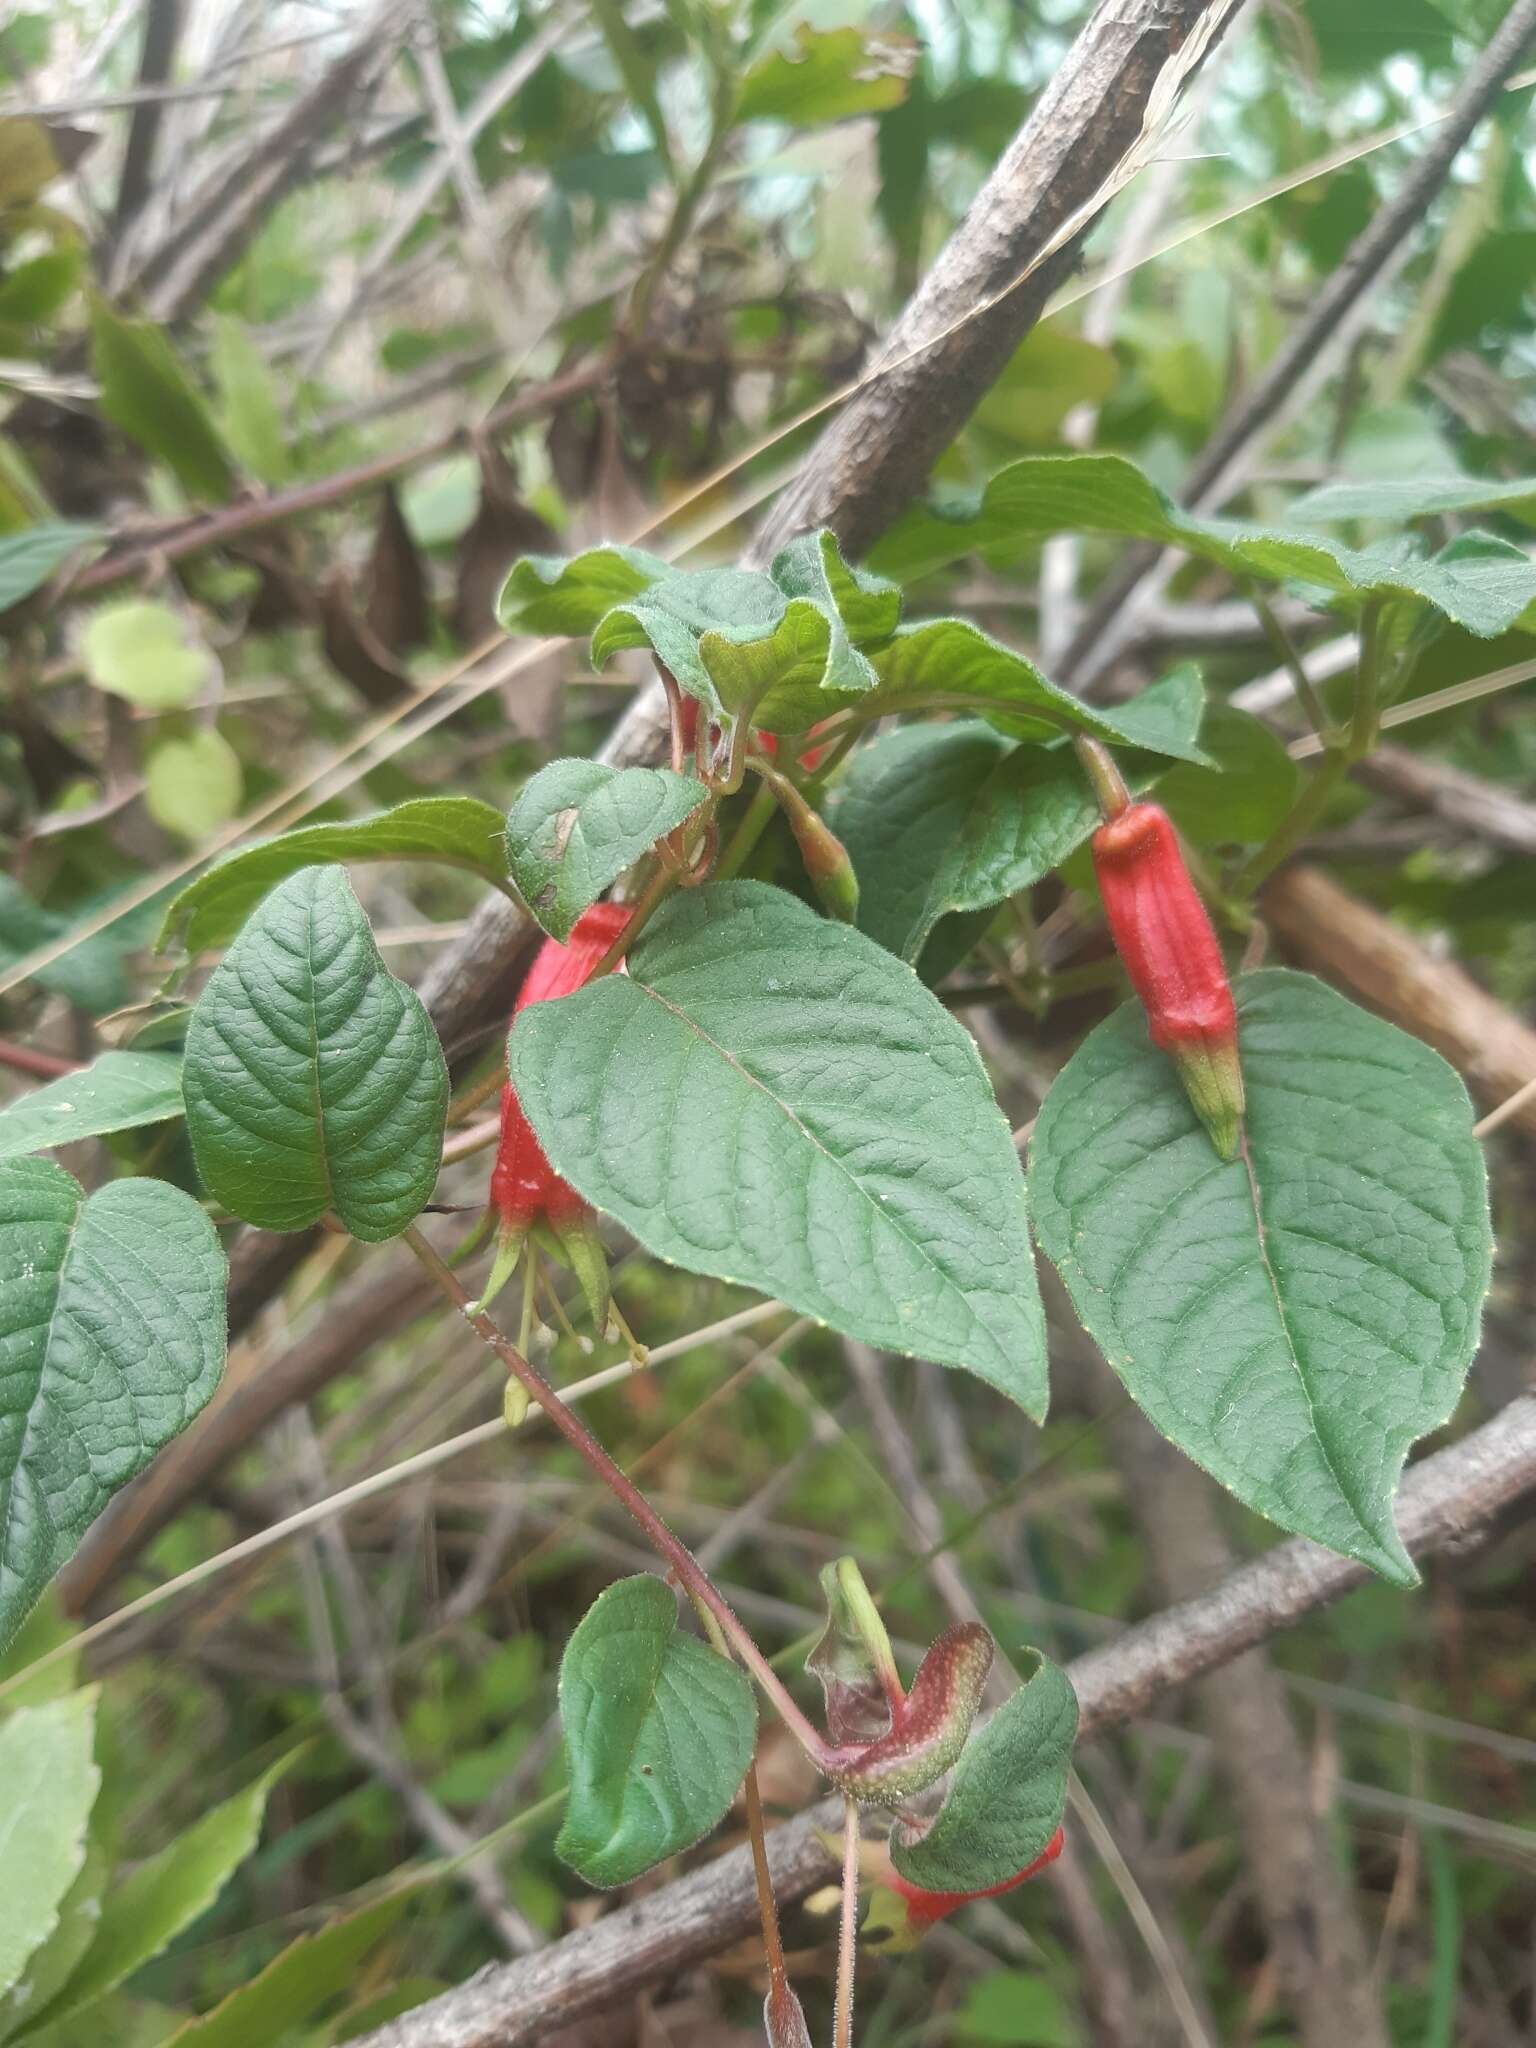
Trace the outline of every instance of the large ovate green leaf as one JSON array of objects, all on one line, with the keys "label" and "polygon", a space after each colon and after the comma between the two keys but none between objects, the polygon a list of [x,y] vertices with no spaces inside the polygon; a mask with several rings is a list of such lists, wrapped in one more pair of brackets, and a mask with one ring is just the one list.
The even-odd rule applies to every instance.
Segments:
[{"label": "large ovate green leaf", "polygon": [[[952,723],[899,726],[857,751],[835,793],[832,821],[860,878],[859,927],[898,956],[916,963],[939,920],[949,913],[984,911],[1042,878],[1087,839],[1099,821],[1099,809],[1068,741],[1048,747],[1010,743],[982,720],[959,720]],[[1151,687],[1124,712],[1136,712],[1139,729],[1177,745],[1193,744],[1200,731],[1204,699],[1198,671],[1186,665]],[[1144,791],[1170,764],[1141,751],[1120,755],[1120,766],[1133,790]]]},{"label": "large ovate green leaf", "polygon": [[661,836],[679,826],[707,800],[708,790],[693,778],[662,769],[614,768],[592,760],[572,758],[553,761],[531,778],[514,803],[506,824],[507,865],[512,880],[543,929],[563,942],[582,913]]},{"label": "large ovate green leaf", "polygon": [[203,1408],[218,1383],[224,1362],[226,1259],[200,1204],[179,1189],[149,1178],[112,1181],[89,1196],[62,1167],[31,1157],[0,1163],[0,1647],[114,1493]]},{"label": "large ovate green leaf", "polygon": [[1505,631],[1536,597],[1536,564],[1508,559],[1430,560],[1383,547],[1354,550],[1313,534],[1199,517],[1183,510],[1134,465],[1116,454],[1026,457],[1001,469],[977,496],[913,508],[872,549],[871,566],[904,582],[977,551],[1003,561],[1057,532],[1097,533],[1159,542],[1220,565],[1238,579],[1297,581],[1357,606],[1368,598],[1419,597],[1448,619],[1485,638]]},{"label": "large ovate green leaf", "polygon": [[1192,738],[1181,737],[1164,717],[1138,715],[1133,705],[1111,716],[1051,683],[1026,657],[962,619],[937,619],[905,627],[870,655],[880,683],[868,710],[897,713],[933,708],[978,710],[997,729],[1019,739],[1042,742],[1080,731],[1112,744],[1141,746],[1174,758],[1205,764],[1208,759]]},{"label": "large ovate green leaf", "polygon": [[555,1167],[593,1204],[617,1217],[650,1252],[684,1268],[749,1285],[866,1343],[972,1370],[1038,1417],[1046,1403],[1044,1335],[1017,1156],[971,1038],[909,969],[859,931],[821,918],[799,900],[756,881],[710,884],[667,902],[628,954],[628,972],[520,1013],[509,1042],[512,1073],[522,1103]]},{"label": "large ovate green leaf", "polygon": [[408,800],[388,811],[361,819],[316,823],[240,849],[222,858],[175,897],[167,911],[157,944],[162,948],[179,936],[191,952],[225,945],[273,885],[301,868],[320,863],[420,859],[458,867],[500,883],[506,873],[502,850],[503,818],[491,805],[471,797],[427,797]]},{"label": "large ovate green leaf", "polygon": [[257,1845],[269,1790],[294,1759],[290,1753],[234,1796],[210,1809],[166,1847],[139,1864],[104,1896],[94,1940],[52,2004],[29,2017],[29,2024],[52,2024],[78,2014],[125,1982],[209,1909],[239,1864],[249,1856]]},{"label": "large ovate green leaf", "polygon": [[677,1598],[659,1578],[641,1574],[618,1581],[598,1597],[571,1637],[560,1667],[559,1699],[570,1786],[566,1816],[556,1843],[557,1853],[589,1883],[607,1888],[628,1883],[665,1858],[689,1848],[720,1822],[736,1795],[753,1754],[757,1719],[751,1687],[738,1665],[677,1628]]},{"label": "large ovate green leaf", "polygon": [[79,1071],[33,1090],[0,1110],[0,1161],[91,1137],[181,1116],[180,1058],[172,1053],[108,1051]]},{"label": "large ovate green leaf", "polygon": [[245,1221],[282,1232],[306,1228],[331,1211],[355,1237],[373,1243],[399,1234],[431,1195],[439,1166],[449,1087],[445,1062],[429,1018],[416,993],[387,973],[360,905],[340,868],[314,865],[286,878],[263,901],[206,984],[188,1028],[183,1075],[188,1128],[199,1171],[216,1198]]},{"label": "large ovate green leaf", "polygon": [[96,1690],[93,1686],[45,1704],[21,1708],[0,1725],[0,1992],[8,1991],[58,1925],[62,1906],[86,1859],[88,1821],[101,1779],[94,1757]]},{"label": "large ovate green leaf", "polygon": [[79,549],[101,537],[101,529],[86,524],[70,522],[46,522],[0,537],[0,613],[31,595]]},{"label": "large ovate green leaf", "polygon": [[1148,1419],[1251,1509],[1407,1585],[1417,1576],[1396,1532],[1391,1504],[1409,1445],[1451,1415],[1476,1344],[1492,1251],[1484,1170],[1464,1085],[1437,1053],[1304,975],[1267,969],[1237,982],[1241,1054],[1247,1094],[1246,1155],[1224,1164],[1215,1156],[1166,1058],[1149,1043],[1140,1007],[1128,1003],[1093,1033],[1053,1084],[1031,1144],[1031,1185],[1040,1244],[1061,1271],[1080,1317]]},{"label": "large ovate green leaf", "polygon": [[890,1838],[890,1853],[897,1870],[910,1882],[932,1891],[977,1891],[1004,1884],[1044,1853],[1061,1823],[1078,1721],[1077,1700],[1066,1674],[1037,1652],[1032,1652],[1037,1667],[964,1748],[942,1809],[921,1834],[899,1821]]}]

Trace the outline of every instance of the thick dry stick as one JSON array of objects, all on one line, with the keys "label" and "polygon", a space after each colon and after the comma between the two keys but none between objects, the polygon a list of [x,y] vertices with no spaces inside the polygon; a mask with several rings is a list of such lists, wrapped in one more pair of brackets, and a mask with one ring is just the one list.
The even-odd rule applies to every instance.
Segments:
[{"label": "thick dry stick", "polygon": [[[848,549],[861,553],[923,484],[933,463],[981,399],[1075,261],[1092,214],[1057,248],[1062,231],[1104,193],[1156,114],[1154,90],[1168,79],[1191,37],[1208,27],[1207,16],[1231,10],[1231,0],[1102,0],[898,322],[872,368],[876,375],[823,434],[799,479],[777,500],[755,550],[765,559],[797,533],[830,524]],[[993,300],[984,313],[955,325],[975,307]]]},{"label": "thick dry stick", "polygon": [[151,188],[152,168],[164,113],[164,101],[153,89],[164,85],[169,78],[183,19],[182,0],[147,0],[137,80],[139,88],[150,88],[133,108],[112,221],[106,239],[105,255],[115,251],[143,206]]},{"label": "thick dry stick", "polygon": [[[1371,1008],[1435,1046],[1463,1075],[1472,1093],[1491,1107],[1499,1106],[1536,1078],[1536,1033],[1453,962],[1438,957],[1413,934],[1343,888],[1314,866],[1295,864],[1281,870],[1267,884],[1259,904],[1265,921],[1286,954],[1347,990]],[[1535,1093],[1508,1120],[1536,1133]]]},{"label": "thick dry stick", "polygon": [[[1451,111],[1393,199],[1377,212],[1318,290],[1307,311],[1255,383],[1227,413],[1194,460],[1180,493],[1181,502],[1198,511],[1219,504],[1264,431],[1326,372],[1352,318],[1425,217],[1428,206],[1447,177],[1455,159],[1536,40],[1536,0],[1516,0],[1466,80]],[[1135,596],[1163,556],[1156,543],[1131,548],[1119,569],[1095,597],[1061,664],[1062,677],[1087,682],[1106,665],[1102,643],[1114,622],[1127,618]]]},{"label": "thick dry stick", "polygon": [[233,265],[278,204],[306,175],[319,143],[378,82],[392,63],[413,11],[406,0],[385,0],[364,23],[354,41],[241,160],[210,183],[164,242],[149,254],[131,282],[154,318],[167,324],[179,320],[199,304],[217,278]]},{"label": "thick dry stick", "polygon": [[[609,1914],[525,1962],[493,1969],[365,2036],[356,2048],[528,2048],[557,2028],[627,1998],[743,1938],[756,1925],[757,1905],[750,1851],[744,1846]],[[1168,1690],[1213,1670],[1369,1578],[1366,1569],[1304,1540],[1291,1540],[1235,1572],[1209,1594],[1186,1601],[1075,1660],[1067,1669],[1080,1701],[1084,1739],[1105,1733],[1134,1718]],[[1466,1548],[1510,1505],[1536,1490],[1536,1397],[1524,1395],[1459,1443],[1409,1469],[1396,1512],[1403,1542],[1415,1556]],[[796,1900],[834,1876],[838,1862],[820,1837],[837,1831],[842,1802],[830,1798],[769,1835],[767,1848],[779,1901]]]}]

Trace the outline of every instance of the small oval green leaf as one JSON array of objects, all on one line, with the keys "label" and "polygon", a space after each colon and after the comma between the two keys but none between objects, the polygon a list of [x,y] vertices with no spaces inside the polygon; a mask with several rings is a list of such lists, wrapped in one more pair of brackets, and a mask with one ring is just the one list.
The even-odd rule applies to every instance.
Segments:
[{"label": "small oval green leaf", "polygon": [[557,1853],[589,1883],[606,1888],[628,1883],[663,1859],[695,1844],[721,1820],[735,1797],[753,1753],[757,1717],[750,1685],[739,1667],[698,1640],[677,1632],[677,1599],[659,1578],[640,1574],[611,1585],[589,1609],[571,1638],[560,1667],[559,1698],[570,1782],[568,1811],[556,1843]]},{"label": "small oval green leaf", "polygon": [[289,877],[266,897],[206,984],[188,1028],[183,1077],[188,1127],[198,1168],[214,1196],[241,1219],[278,1232],[304,1229],[332,1211],[354,1236],[372,1243],[395,1236],[416,1216],[432,1192],[440,1161],[448,1093],[446,1065],[429,1017],[415,993],[388,973],[346,875],[336,867],[314,866]]}]

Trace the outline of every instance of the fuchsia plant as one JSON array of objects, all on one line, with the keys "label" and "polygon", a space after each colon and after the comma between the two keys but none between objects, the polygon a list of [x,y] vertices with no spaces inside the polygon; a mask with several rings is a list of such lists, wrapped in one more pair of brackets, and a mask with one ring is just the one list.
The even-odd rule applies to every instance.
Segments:
[{"label": "fuchsia plant", "polygon": [[[851,1557],[823,1574],[829,1621],[806,1666],[823,1690],[821,1726],[661,1516],[559,1395],[560,1347],[538,1348],[540,1302],[565,1312],[536,1254],[572,1268],[599,1338],[611,1315],[601,1230],[688,1270],[746,1286],[863,1344],[971,1373],[1025,1462],[1049,1395],[1036,1246],[1056,1264],[1083,1322],[1146,1415],[1251,1509],[1406,1584],[1415,1578],[1391,1510],[1408,1447],[1454,1408],[1475,1343],[1490,1254],[1485,1186],[1465,1090],[1437,1055],[1304,976],[1271,969],[1227,979],[1222,940],[1251,932],[1253,887],[1323,800],[1252,746],[1230,766],[1203,750],[1204,685],[1183,666],[1112,712],[1088,706],[962,619],[902,622],[902,590],[812,533],[764,570],[681,571],[628,547],[518,563],[501,602],[510,629],[590,636],[594,663],[640,647],[656,661],[672,712],[666,767],[557,759],[531,777],[505,820],[476,798],[427,798],[318,840],[314,829],[240,850],[201,876],[171,907],[162,942],[225,949],[192,1010],[178,1084],[203,1196],[140,1176],[87,1193],[56,1165],[26,1156],[0,1163],[0,1274],[42,1420],[0,1474],[0,1638],[9,1636],[108,1496],[210,1397],[222,1361],[224,1267],[213,1218],[296,1231],[324,1221],[367,1243],[401,1236],[507,1372],[510,1418],[534,1403],[641,1526],[704,1632],[683,1628],[674,1590],[649,1574],[610,1586],[574,1630],[559,1677],[570,1790],[557,1850],[592,1885],[621,1885],[704,1838],[743,1791],[758,1861],[773,2043],[809,2039],[779,1943],[753,1766],[761,1696],[846,1803],[837,2042],[851,2040],[857,1894],[867,1826],[905,1938],[973,1898],[1004,1896],[1059,1856],[1077,1703],[1048,1658],[982,1716],[996,1645],[979,1623],[948,1628],[904,1682],[877,1605]],[[466,1101],[503,1088],[490,1198],[497,1248],[478,1303],[415,1223],[435,1191],[449,1106],[448,1069],[421,1001],[387,971],[340,861],[415,855],[473,869],[517,900],[544,934],[492,1074],[468,1080]],[[1342,550],[1315,537],[1204,527],[1163,503],[1161,525],[1236,574],[1293,577],[1368,617],[1354,724],[1327,731],[1325,777],[1367,736],[1437,616],[1496,634],[1535,592],[1475,579],[1464,560]],[[1035,890],[1073,907],[1055,924],[1090,931],[1101,910],[1137,997],[1102,1020],[1054,1079],[1034,1126],[1027,1177],[974,1042],[950,1007],[971,954],[1039,1010],[1060,966],[1026,913]],[[917,510],[876,551],[903,574],[940,567],[976,544],[964,518]],[[1112,501],[1125,533],[1158,494],[1116,457],[1078,457],[1062,508]],[[519,1263],[526,1275],[517,1342],[487,1312]],[[1048,507],[1061,459],[1018,478],[1010,501]],[[78,1333],[92,1331],[100,1394],[81,1399]],[[1246,777],[1238,830],[1207,794]],[[69,1136],[114,1129],[105,1072],[95,1121]],[[1204,770],[1205,803],[1182,808],[1191,769]]]}]

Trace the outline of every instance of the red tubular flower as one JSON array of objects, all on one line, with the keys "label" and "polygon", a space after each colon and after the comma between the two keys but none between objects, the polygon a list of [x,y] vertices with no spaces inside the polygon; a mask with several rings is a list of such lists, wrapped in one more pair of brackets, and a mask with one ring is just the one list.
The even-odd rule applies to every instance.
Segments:
[{"label": "red tubular flower", "polygon": [[[588,1203],[551,1167],[509,1080],[502,1091],[500,1139],[490,1182],[490,1203],[497,1221],[497,1251],[480,1306],[494,1299],[515,1267],[531,1232],[545,1227],[576,1274],[600,1331],[607,1318],[606,1268]],[[547,938],[537,954],[514,1003],[513,1018],[529,1005],[569,995],[584,985],[631,919],[628,906],[603,901],[583,912],[565,943]]]},{"label": "red tubular flower", "polygon": [[972,1892],[928,1891],[909,1882],[893,1867],[885,1881],[905,1904],[906,1932],[914,1938],[961,1906],[974,1900],[993,1897],[1009,1892],[1035,1877],[1059,1857],[1064,1846],[1064,1831],[1059,1827],[1042,1854],[1014,1875],[998,1884]]},{"label": "red tubular flower", "polygon": [[1092,850],[1099,889],[1113,940],[1147,1015],[1150,1039],[1174,1061],[1189,1099],[1221,1158],[1230,1160],[1236,1153],[1245,1103],[1238,1053],[1236,1011],[1220,949],[1208,914],[1189,875],[1172,821],[1158,805],[1137,801],[1104,822],[1093,835]]}]

